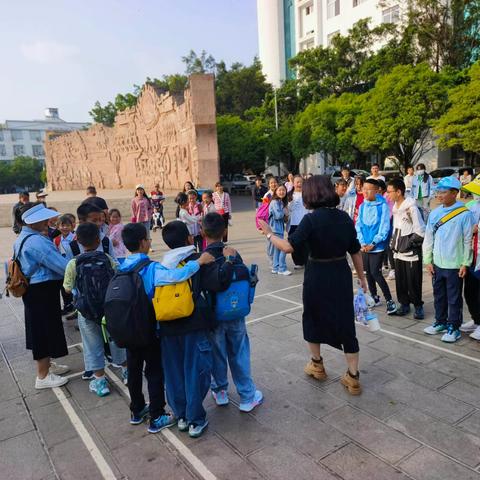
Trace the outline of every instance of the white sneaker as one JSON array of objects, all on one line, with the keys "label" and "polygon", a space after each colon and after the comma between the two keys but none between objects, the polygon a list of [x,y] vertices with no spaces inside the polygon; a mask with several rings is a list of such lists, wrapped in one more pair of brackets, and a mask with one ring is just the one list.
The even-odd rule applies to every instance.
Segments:
[{"label": "white sneaker", "polygon": [[35,387],[37,389],[44,389],[58,387],[65,385],[68,381],[68,378],[58,376],[50,372],[44,379],[36,378]]},{"label": "white sneaker", "polygon": [[57,364],[56,362],[52,361],[50,363],[50,367],[49,372],[56,375],[62,375],[68,373],[71,369],[66,365]]},{"label": "white sneaker", "polygon": [[475,340],[476,340],[480,341],[480,325],[478,326],[477,326],[474,332],[469,335],[469,337]]},{"label": "white sneaker", "polygon": [[302,265],[294,265],[294,270],[299,270],[304,269],[304,266]]},{"label": "white sneaker", "polygon": [[464,323],[460,326],[460,331],[461,331],[465,333],[470,333],[475,331],[477,327],[477,326],[472,319],[470,322]]},{"label": "white sneaker", "polygon": [[287,276],[292,275],[292,272],[288,270],[286,270],[282,272],[279,271],[278,274],[281,275]]},{"label": "white sneaker", "polygon": [[387,276],[387,280],[395,280],[395,270],[390,270]]},{"label": "white sneaker", "polygon": [[275,270],[272,269],[271,273],[274,274],[278,274],[278,272],[279,271]]}]

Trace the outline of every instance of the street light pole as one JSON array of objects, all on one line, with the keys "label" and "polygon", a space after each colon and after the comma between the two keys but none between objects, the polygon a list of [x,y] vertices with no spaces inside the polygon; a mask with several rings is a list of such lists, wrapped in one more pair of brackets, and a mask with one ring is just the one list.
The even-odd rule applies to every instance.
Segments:
[{"label": "street light pole", "polygon": [[278,90],[274,89],[274,103],[275,121],[275,127],[278,132],[279,125],[278,124],[278,115],[277,96],[277,91]]}]

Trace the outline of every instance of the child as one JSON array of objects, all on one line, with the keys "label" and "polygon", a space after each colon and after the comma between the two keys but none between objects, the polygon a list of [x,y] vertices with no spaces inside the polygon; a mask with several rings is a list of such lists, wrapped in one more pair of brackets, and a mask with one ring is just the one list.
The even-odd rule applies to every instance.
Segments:
[{"label": "child", "polygon": [[202,216],[204,217],[209,213],[211,213],[216,212],[215,205],[213,201],[213,192],[209,190],[208,190],[202,193]]},{"label": "child", "polygon": [[[48,237],[52,240],[53,240],[60,235],[60,232],[57,227],[59,216],[49,219],[48,224]],[[58,211],[55,207],[48,207],[51,209],[49,210]]]},{"label": "child", "polygon": [[[149,433],[155,433],[175,423],[176,419],[169,413],[165,413],[164,378],[162,364],[162,351],[159,336],[155,335],[151,341],[151,345],[142,349],[127,349],[128,379],[128,387],[131,399],[130,409],[131,413],[130,424],[135,425],[141,424],[149,412],[150,416]],[[176,268],[168,269],[156,262],[152,262],[138,272],[142,278],[147,295],[151,300],[154,295],[155,287],[185,281],[198,271],[201,265],[213,260],[210,255],[204,254],[196,261],[191,261],[181,268]],[[148,254],[150,246],[146,229],[142,224],[127,224],[122,231],[122,238],[126,247],[131,253],[120,267],[120,271],[129,271],[133,269],[141,262],[148,259]],[[169,397],[169,401],[179,421],[179,427],[185,428],[186,412],[176,408],[177,404]],[[144,363],[150,403],[146,404],[142,389]],[[168,356],[163,360],[166,365],[175,361],[175,357]],[[196,380],[197,370],[200,366],[192,364],[192,375]],[[181,382],[181,377],[175,378],[175,382]],[[184,224],[177,222],[184,228]],[[182,352],[187,354],[191,352]]]},{"label": "child", "polygon": [[395,314],[397,307],[393,299],[389,288],[382,274],[382,262],[390,231],[390,212],[387,204],[384,198],[378,194],[378,181],[372,178],[366,180],[363,187],[363,191],[365,199],[360,206],[356,226],[357,236],[360,243],[363,254],[363,262],[367,275],[367,279],[370,292],[374,299],[376,306],[380,305],[380,298],[377,294],[377,282],[380,287],[387,303],[387,314],[391,315]]},{"label": "child", "polygon": [[389,235],[387,239],[387,244],[385,249],[385,253],[383,263],[385,269],[390,269],[387,276],[387,280],[395,280],[395,266],[393,253],[390,247],[390,241],[393,230],[393,212],[394,202],[390,200],[390,199],[387,193],[387,186],[385,182],[381,180],[376,180],[379,184],[379,193],[385,200],[389,208],[390,216],[390,230]]},{"label": "child", "polygon": [[[283,239],[285,230],[285,224],[288,218],[287,196],[287,192],[285,187],[283,185],[276,187],[269,206],[269,223],[274,235]],[[287,270],[286,259],[286,254],[280,250],[274,247],[270,243],[273,255],[272,262],[273,260],[271,274],[277,274],[286,276],[291,275],[291,271]]]},{"label": "child", "polygon": [[154,207],[152,218],[153,229],[153,233],[157,231],[157,229],[162,229],[163,227],[163,219],[162,214],[159,208],[158,207]]},{"label": "child", "polygon": [[[93,377],[89,385],[89,390],[101,397],[108,395],[110,391],[104,372],[105,363],[104,352],[104,339],[99,319],[89,318],[84,317],[85,312],[94,313],[91,307],[94,303],[92,291],[86,288],[88,275],[95,275],[95,281],[91,283],[96,289],[101,288],[105,290],[98,295],[104,297],[108,283],[117,265],[114,259],[102,252],[96,252],[100,244],[100,232],[98,226],[92,223],[87,222],[79,225],[77,232],[77,240],[84,250],[83,254],[69,261],[66,268],[63,286],[67,292],[74,293],[75,302],[79,311],[78,320],[83,346],[83,352],[85,367],[85,372],[93,372]],[[122,375],[125,383],[127,378],[126,361],[126,351],[117,347],[114,342],[110,340],[110,349],[114,363],[122,366]],[[87,268],[92,263],[95,267]],[[83,262],[88,259],[89,263]],[[95,261],[89,260],[95,258]]]},{"label": "child", "polygon": [[121,234],[124,227],[122,222],[121,215],[119,210],[114,208],[109,211],[109,215],[110,221],[108,232],[108,237],[112,243],[117,261],[121,264],[123,263],[127,255],[127,250],[123,242]]},{"label": "child", "polygon": [[[251,377],[250,352],[249,340],[244,316],[235,320],[220,322],[210,335],[213,348],[212,395],[219,406],[228,404],[228,383],[227,370],[229,366],[240,400],[239,409],[244,412],[249,412],[263,402],[263,393],[257,389]],[[227,289],[232,281],[233,271],[233,264],[242,264],[243,260],[237,252],[230,248],[226,248],[222,242],[224,228],[224,223],[222,217],[216,213],[210,213],[205,216],[202,223],[203,233],[207,243],[207,251],[213,255],[217,261],[213,264],[206,266],[202,274],[202,281],[213,296],[218,292]]]},{"label": "child", "polygon": [[[202,217],[202,203],[198,199],[198,194],[196,190],[191,190],[187,192],[188,200],[188,211],[191,216]],[[202,238],[200,228],[200,223],[195,223],[197,224],[192,225],[192,234],[194,238],[194,244],[198,251],[201,252],[203,248],[202,242]]]},{"label": "child", "polygon": [[[207,426],[206,412],[202,404],[210,386],[212,362],[212,347],[209,340],[208,333],[216,324],[209,304],[202,293],[206,289],[200,273],[192,277],[192,288],[195,301],[194,311],[191,316],[173,321],[159,323],[165,381],[168,402],[178,420],[178,427],[180,431],[187,431],[191,437],[199,437]],[[195,252],[193,245],[193,240],[185,224],[179,221],[174,221],[165,225],[162,234],[163,240],[171,250],[163,257],[162,264],[165,268],[175,270],[178,265],[190,259]],[[204,252],[199,260],[201,262],[204,256],[210,261],[214,260],[210,254]],[[222,274],[219,268],[218,277]]]},{"label": "child", "polygon": [[460,181],[452,176],[441,178],[436,188],[437,197],[441,205],[431,212],[428,218],[423,246],[423,260],[427,271],[433,276],[433,286],[435,317],[435,321],[432,326],[425,328],[424,332],[430,335],[444,333],[441,340],[448,343],[453,343],[461,337],[460,327],[462,323],[462,313],[463,307],[462,292],[463,280],[472,262],[472,241],[474,218],[462,202],[456,200],[461,186]]},{"label": "child", "polygon": [[[190,213],[189,206],[189,197],[184,193],[179,193],[176,198],[176,202],[179,206],[179,220],[186,224],[189,234],[193,237],[195,243],[195,237],[200,234],[200,228],[199,223],[201,219],[200,212],[196,215]],[[197,247],[197,244],[194,245]]]}]

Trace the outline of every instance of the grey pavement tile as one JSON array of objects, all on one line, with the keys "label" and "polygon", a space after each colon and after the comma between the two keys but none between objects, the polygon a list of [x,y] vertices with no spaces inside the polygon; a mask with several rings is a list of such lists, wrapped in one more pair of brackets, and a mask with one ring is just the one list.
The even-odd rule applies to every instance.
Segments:
[{"label": "grey pavement tile", "polygon": [[292,445],[277,445],[279,446],[267,447],[256,453],[249,456],[249,460],[259,468],[268,478],[276,480],[313,480],[334,480],[336,477],[301,453],[294,449]]},{"label": "grey pavement tile", "polygon": [[26,356],[27,354],[31,357],[31,353],[26,350],[25,342],[25,338],[23,337],[21,338],[16,338],[7,342],[2,342],[3,347],[6,355],[9,360],[20,357]]},{"label": "grey pavement tile", "polygon": [[456,359],[444,356],[430,365],[431,368],[456,378],[462,378],[468,382],[480,387],[480,377],[478,374],[479,365],[477,363],[471,362],[465,359]]},{"label": "grey pavement tile", "polygon": [[393,374],[394,376],[407,379],[415,383],[417,383],[427,388],[434,390],[443,386],[452,381],[454,377],[436,371],[429,367],[425,367],[397,357],[390,356],[376,362],[375,365]]},{"label": "grey pavement tile", "polygon": [[1,476],[2,480],[38,479],[48,476],[52,471],[50,463],[37,435],[34,430],[3,441],[0,445],[0,456]]},{"label": "grey pavement tile", "polygon": [[24,329],[17,320],[12,320],[11,322],[5,323],[2,322],[0,325],[0,343],[6,343],[17,340],[23,340],[23,343],[25,343],[24,340],[25,336]]},{"label": "grey pavement tile", "polygon": [[403,378],[397,378],[397,379],[387,383],[381,387],[381,391],[396,400],[452,424],[458,421],[473,411],[473,407],[440,392],[431,390],[415,383],[409,381]]},{"label": "grey pavement tile", "polygon": [[461,464],[457,463],[433,450],[423,447],[417,451],[411,456],[405,460],[399,463],[399,467],[413,477],[420,480],[480,480],[480,474],[467,468]]},{"label": "grey pavement tile", "polygon": [[444,393],[471,405],[475,407],[478,407],[480,403],[480,387],[475,386],[462,380],[456,379],[450,383],[440,390],[440,392]]},{"label": "grey pavement tile", "polygon": [[469,416],[456,425],[456,427],[474,434],[478,435],[480,431],[480,411],[476,410],[473,414]]},{"label": "grey pavement tile", "polygon": [[327,417],[324,417],[323,421],[331,425],[370,450],[385,460],[391,463],[395,463],[419,447],[419,443],[411,439],[392,428],[369,416],[356,410],[349,406],[341,408]]},{"label": "grey pavement tile", "polygon": [[371,332],[366,328],[361,327],[363,326],[357,326],[356,324],[356,336],[360,343],[360,349],[364,345],[374,342],[382,338],[382,334],[379,332]]},{"label": "grey pavement tile", "polygon": [[22,399],[19,396],[18,398],[0,402],[0,442],[7,439],[21,434],[33,430],[34,428],[26,409]]},{"label": "grey pavement tile", "polygon": [[284,316],[297,321],[301,322],[302,320],[303,314],[302,310],[298,310],[300,311],[297,311],[285,314]]},{"label": "grey pavement tile", "polygon": [[387,328],[394,327],[398,329],[406,329],[413,326],[419,322],[408,316],[399,317],[397,316],[388,316],[386,315],[381,318],[380,323],[382,328],[387,327]]},{"label": "grey pavement tile", "polygon": [[407,480],[408,477],[395,468],[379,459],[365,450],[354,444],[350,443],[322,459],[321,463],[345,480]]},{"label": "grey pavement tile", "polygon": [[299,321],[295,320],[284,315],[280,315],[282,316],[277,316],[265,319],[263,322],[276,328],[281,328],[286,327],[294,324],[297,325],[299,324]]},{"label": "grey pavement tile", "polygon": [[261,298],[256,298],[252,306],[251,312],[249,316],[249,320],[250,320],[275,313],[277,313],[281,315],[284,310],[287,310],[295,307],[295,304],[275,298],[267,297],[259,297]]},{"label": "grey pavement tile", "polygon": [[[58,403],[58,399],[54,393],[51,389],[46,389],[44,390],[36,390],[30,394],[25,396],[25,400],[30,410],[34,410],[45,406],[54,403]],[[71,395],[65,387],[63,391],[66,397],[69,398]]]},{"label": "grey pavement tile", "polygon": [[11,375],[9,370],[5,366],[0,372],[0,386],[1,384],[0,393],[0,402],[16,398],[20,396],[21,394],[17,385]]},{"label": "grey pavement tile", "polygon": [[386,422],[397,430],[413,437],[422,442],[447,454],[472,467],[476,466],[480,460],[480,437],[465,432],[412,409],[408,409],[393,416]]}]

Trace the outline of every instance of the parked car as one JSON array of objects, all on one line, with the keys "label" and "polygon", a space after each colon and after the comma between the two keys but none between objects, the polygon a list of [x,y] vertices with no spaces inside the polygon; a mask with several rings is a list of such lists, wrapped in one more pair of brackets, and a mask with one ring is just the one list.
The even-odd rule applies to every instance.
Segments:
[{"label": "parked car", "polygon": [[235,174],[228,177],[220,177],[225,190],[229,193],[243,193],[245,192],[250,193],[251,189],[254,184],[254,180],[250,180],[249,176],[241,174]]},{"label": "parked car", "polygon": [[435,185],[443,178],[450,176],[455,176],[457,179],[462,174],[464,170],[468,170],[470,174],[474,177],[474,170],[472,167],[458,166],[447,166],[445,167],[441,167],[430,172],[429,172],[432,177]]}]

